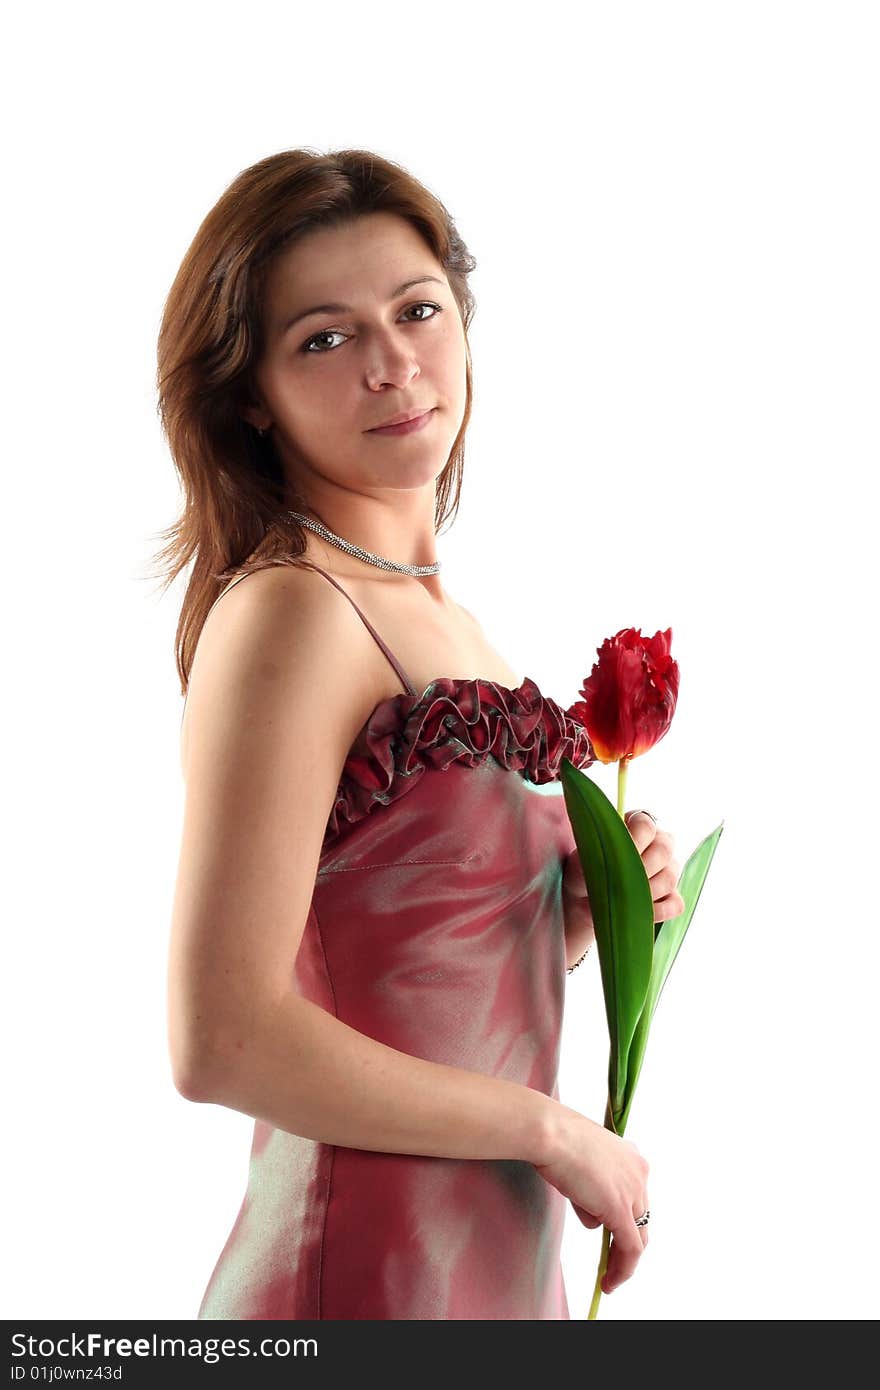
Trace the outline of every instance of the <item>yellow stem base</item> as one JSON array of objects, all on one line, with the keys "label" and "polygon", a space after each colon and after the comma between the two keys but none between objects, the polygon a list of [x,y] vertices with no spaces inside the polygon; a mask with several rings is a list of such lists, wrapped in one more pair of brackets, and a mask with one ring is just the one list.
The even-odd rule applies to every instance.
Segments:
[{"label": "yellow stem base", "polygon": [[603,1230],[603,1236],[599,1266],[591,1304],[587,1320],[596,1320],[598,1308],[602,1290],[602,1280],[607,1268],[610,1244],[610,1231],[606,1226]]}]

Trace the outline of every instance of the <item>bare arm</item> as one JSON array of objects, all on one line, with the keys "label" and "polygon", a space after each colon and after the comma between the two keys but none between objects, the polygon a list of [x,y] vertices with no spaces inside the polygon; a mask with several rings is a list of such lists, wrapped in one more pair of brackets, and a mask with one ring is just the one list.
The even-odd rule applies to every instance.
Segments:
[{"label": "bare arm", "polygon": [[378,1151],[465,1158],[522,1159],[535,1163],[549,1161],[551,1111],[559,1104],[541,1092],[509,1081],[411,1056],[361,1033],[308,1000],[289,994],[273,1008],[258,1012],[247,1036],[231,1032],[204,1064],[190,1099],[217,1102],[294,1133],[340,1145]]},{"label": "bare arm", "polygon": [[576,848],[564,860],[562,888],[566,963],[567,968],[572,968],[595,943],[595,930],[582,869]]}]

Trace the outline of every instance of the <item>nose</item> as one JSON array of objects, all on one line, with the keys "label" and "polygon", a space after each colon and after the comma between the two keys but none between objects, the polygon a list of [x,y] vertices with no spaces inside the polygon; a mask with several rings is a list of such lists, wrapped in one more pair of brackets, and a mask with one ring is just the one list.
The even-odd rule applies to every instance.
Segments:
[{"label": "nose", "polygon": [[397,339],[392,334],[375,340],[369,354],[369,362],[365,373],[368,386],[374,390],[386,385],[392,385],[400,388],[405,387],[419,376],[420,368],[412,353],[411,347]]}]

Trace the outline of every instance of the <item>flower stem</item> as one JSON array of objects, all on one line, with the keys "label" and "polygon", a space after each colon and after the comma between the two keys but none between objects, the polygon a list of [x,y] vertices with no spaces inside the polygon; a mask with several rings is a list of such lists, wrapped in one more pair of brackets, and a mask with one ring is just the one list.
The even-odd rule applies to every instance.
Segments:
[{"label": "flower stem", "polygon": [[604,1226],[599,1266],[591,1304],[587,1320],[596,1320],[602,1290],[601,1286],[603,1277],[607,1268],[610,1240],[610,1230]]},{"label": "flower stem", "polygon": [[[588,1320],[596,1320],[601,1290],[602,1279],[607,1269],[611,1233],[608,1227],[604,1227],[599,1266],[589,1313]],[[604,1127],[616,1133],[611,1107],[610,1096],[606,1105]]]},{"label": "flower stem", "polygon": [[[602,1290],[602,1280],[607,1269],[609,1254],[611,1233],[608,1227],[604,1227],[599,1265],[592,1299],[587,1320],[596,1320]],[[625,794],[629,759],[623,758],[618,763],[617,812],[624,819]],[[611,1110],[610,1096],[606,1106],[604,1125],[615,1133],[616,1131]]]}]

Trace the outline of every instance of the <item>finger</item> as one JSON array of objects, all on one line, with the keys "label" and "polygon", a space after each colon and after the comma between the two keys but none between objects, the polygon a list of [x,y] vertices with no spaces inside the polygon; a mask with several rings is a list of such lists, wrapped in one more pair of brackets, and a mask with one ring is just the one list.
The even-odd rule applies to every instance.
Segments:
[{"label": "finger", "polygon": [[[643,1213],[649,1212],[649,1201],[646,1191],[643,1195],[642,1202],[638,1213],[634,1212],[633,1215],[634,1222],[641,1217]],[[648,1242],[648,1229],[647,1224],[640,1226],[635,1226],[638,1232],[641,1240],[643,1250]]]},{"label": "finger", "polygon": [[657,825],[652,815],[644,811],[637,810],[626,813],[625,822],[634,841],[641,852],[654,840],[657,829]]},{"label": "finger", "polygon": [[685,909],[684,899],[676,891],[653,903],[655,923],[671,920],[681,914]]},{"label": "finger", "polygon": [[673,868],[668,864],[649,876],[649,880],[653,899],[658,901],[676,889],[678,878]]},{"label": "finger", "polygon": [[583,1208],[573,1203],[577,1216],[583,1225],[591,1229],[595,1229],[602,1224],[602,1220]]},{"label": "finger", "polygon": [[674,857],[674,838],[667,832],[659,828],[653,839],[641,852],[642,861],[649,879],[666,870],[670,870],[677,875],[672,885],[674,887],[681,869]]},{"label": "finger", "polygon": [[633,1210],[633,1221],[638,1232],[642,1245],[642,1250],[647,1245],[648,1235],[648,1229],[647,1224],[641,1225],[635,1224],[645,1213],[649,1213],[649,1201],[646,1191],[642,1196],[641,1202],[638,1211]]},{"label": "finger", "polygon": [[[634,1210],[631,1216],[631,1225],[624,1226],[625,1240],[621,1238],[621,1231],[613,1231],[605,1275],[603,1279],[602,1288],[605,1293],[610,1293],[634,1273],[639,1259],[648,1243],[647,1225],[640,1226],[636,1224],[637,1216]],[[638,1216],[649,1210],[648,1196],[645,1192]],[[632,1240],[632,1232],[635,1232],[637,1244]]]},{"label": "finger", "polygon": [[607,1268],[601,1285],[605,1293],[610,1293],[633,1274],[644,1249],[639,1227],[635,1226],[635,1218],[631,1216],[622,1225],[612,1231]]}]

